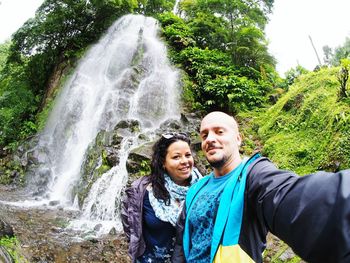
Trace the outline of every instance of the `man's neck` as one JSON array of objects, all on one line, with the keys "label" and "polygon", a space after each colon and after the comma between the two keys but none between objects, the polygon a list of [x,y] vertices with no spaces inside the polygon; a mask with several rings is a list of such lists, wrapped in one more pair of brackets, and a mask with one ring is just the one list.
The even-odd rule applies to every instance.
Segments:
[{"label": "man's neck", "polygon": [[215,177],[220,177],[225,175],[232,171],[241,163],[242,159],[239,155],[235,158],[233,158],[229,160],[222,166],[218,168],[214,168],[214,173]]}]

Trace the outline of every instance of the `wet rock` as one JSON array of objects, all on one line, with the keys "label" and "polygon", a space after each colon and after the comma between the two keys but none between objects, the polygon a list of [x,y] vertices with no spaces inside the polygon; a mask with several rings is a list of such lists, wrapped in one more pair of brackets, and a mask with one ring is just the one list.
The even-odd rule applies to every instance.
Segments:
[{"label": "wet rock", "polygon": [[143,166],[145,162],[150,162],[152,154],[152,147],[154,143],[155,142],[150,142],[142,145],[132,150],[129,154],[126,165],[129,176],[133,176],[143,170],[144,170],[145,167],[141,167]]},{"label": "wet rock", "polygon": [[96,232],[100,231],[101,227],[102,229],[102,224],[98,224],[94,227],[94,231],[98,231]]},{"label": "wet rock", "polygon": [[49,202],[49,206],[56,206],[60,204],[60,202],[58,200],[54,200]]},{"label": "wet rock", "polygon": [[118,150],[113,145],[113,132],[102,131],[98,133],[98,134],[95,140],[90,144],[84,157],[84,161],[82,165],[81,176],[73,194],[78,196],[78,202],[80,207],[81,207],[91,188],[95,181],[103,174],[109,170],[115,165],[119,162],[119,157]]},{"label": "wet rock", "polygon": [[123,139],[123,137],[118,134],[113,134],[112,139],[112,144],[115,149],[119,150],[121,145],[121,143]]},{"label": "wet rock", "polygon": [[117,232],[115,228],[114,227],[109,231],[109,235],[117,235]]},{"label": "wet rock", "polygon": [[127,129],[130,133],[134,133],[140,131],[140,123],[136,120],[122,120],[114,127],[114,131],[121,133],[126,132]]},{"label": "wet rock", "polygon": [[108,165],[112,167],[118,164],[120,159],[118,153],[117,155],[116,151],[110,148],[106,148],[107,154],[106,158]]},{"label": "wet rock", "polygon": [[63,229],[58,227],[53,226],[52,228],[51,226],[51,231],[55,233],[59,233],[63,232]]},{"label": "wet rock", "polygon": [[98,239],[94,238],[90,238],[89,241],[92,243],[98,243],[99,242]]},{"label": "wet rock", "polygon": [[165,131],[173,131],[180,130],[180,129],[182,126],[180,121],[172,119],[170,119],[166,121],[161,124],[160,129],[160,130]]},{"label": "wet rock", "polygon": [[0,240],[3,237],[7,236],[9,237],[13,237],[14,235],[13,229],[11,225],[4,221],[5,220],[0,219]]}]

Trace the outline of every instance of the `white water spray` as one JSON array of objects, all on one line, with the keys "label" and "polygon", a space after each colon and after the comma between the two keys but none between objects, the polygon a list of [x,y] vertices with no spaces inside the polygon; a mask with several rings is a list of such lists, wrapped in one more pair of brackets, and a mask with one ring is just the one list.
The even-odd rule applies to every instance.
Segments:
[{"label": "white water spray", "polygon": [[[91,49],[80,63],[77,69],[63,89],[58,98],[38,145],[43,151],[38,170],[32,179],[32,183],[41,181],[43,177],[47,177],[46,199],[56,201],[63,206],[72,206],[74,202],[73,190],[81,176],[81,169],[88,146],[96,137],[99,131],[113,129],[116,124],[122,120],[133,119],[138,120],[141,125],[141,133],[150,132],[158,127],[160,123],[170,118],[179,118],[179,104],[178,73],[169,65],[165,45],[157,38],[158,28],[156,20],[139,15],[126,15],[113,24],[106,35]],[[92,187],[83,207],[82,218],[71,225],[75,228],[90,227],[88,222],[99,222],[103,225],[98,231],[105,232],[112,226],[120,230],[119,212],[117,208],[121,192],[127,178],[126,163],[128,152],[139,144],[135,134],[124,138],[121,144],[119,164],[100,177]]]}]

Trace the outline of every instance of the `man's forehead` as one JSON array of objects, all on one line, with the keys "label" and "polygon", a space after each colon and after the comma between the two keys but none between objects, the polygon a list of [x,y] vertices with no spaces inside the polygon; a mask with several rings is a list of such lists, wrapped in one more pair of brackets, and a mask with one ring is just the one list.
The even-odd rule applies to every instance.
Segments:
[{"label": "man's forehead", "polygon": [[221,112],[212,112],[205,116],[202,121],[201,124],[200,128],[200,132],[210,129],[216,129],[221,128],[232,129],[237,130],[238,127],[236,122],[233,117],[225,113]]},{"label": "man's forehead", "polygon": [[235,121],[233,117],[230,116],[225,114],[211,114],[213,115],[208,115],[202,119],[201,126],[209,125],[214,126],[220,127],[221,126],[231,125],[235,125]]},{"label": "man's forehead", "polygon": [[232,123],[230,126],[230,124],[216,121],[211,121],[213,122],[207,121],[209,122],[202,122],[201,126],[200,127],[200,132],[203,132],[210,129],[211,130],[224,129],[228,129],[233,127]]}]

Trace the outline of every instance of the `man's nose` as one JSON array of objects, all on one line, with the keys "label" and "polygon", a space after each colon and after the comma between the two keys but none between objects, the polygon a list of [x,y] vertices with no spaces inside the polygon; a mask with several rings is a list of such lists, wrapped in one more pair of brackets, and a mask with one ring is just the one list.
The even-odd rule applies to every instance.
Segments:
[{"label": "man's nose", "polygon": [[209,132],[206,139],[207,142],[211,142],[215,140],[215,134],[213,132]]}]

